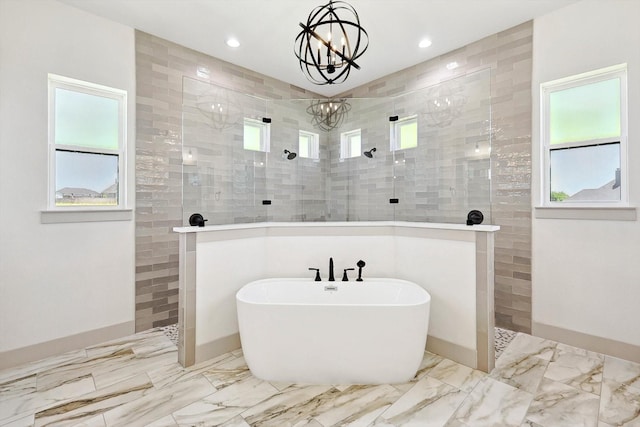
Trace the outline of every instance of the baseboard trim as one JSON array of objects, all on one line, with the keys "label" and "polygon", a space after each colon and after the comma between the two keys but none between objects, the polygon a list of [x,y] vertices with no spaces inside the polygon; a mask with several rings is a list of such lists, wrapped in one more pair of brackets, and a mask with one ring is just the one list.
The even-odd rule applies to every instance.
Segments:
[{"label": "baseboard trim", "polygon": [[570,345],[601,353],[612,356],[635,362],[640,364],[640,346],[630,344],[566,329],[536,322],[532,322],[532,335],[564,343]]},{"label": "baseboard trim", "polygon": [[475,350],[458,345],[433,336],[429,335],[426,344],[426,350],[474,369],[478,369],[477,357],[477,353]]},{"label": "baseboard trim", "polygon": [[240,333],[236,333],[204,344],[196,345],[195,358],[195,362],[196,364],[213,358],[228,352],[241,348]]},{"label": "baseboard trim", "polygon": [[69,336],[0,353],[0,369],[11,368],[22,364],[39,360],[52,356],[59,355],[66,352],[83,348],[118,338],[131,335],[135,333],[135,321],[122,323]]}]

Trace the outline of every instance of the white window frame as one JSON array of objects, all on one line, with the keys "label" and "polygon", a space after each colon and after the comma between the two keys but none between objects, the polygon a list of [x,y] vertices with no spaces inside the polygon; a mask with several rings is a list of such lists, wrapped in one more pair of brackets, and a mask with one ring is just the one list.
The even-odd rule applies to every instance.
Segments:
[{"label": "white window frame", "polygon": [[[417,148],[418,144],[418,135],[416,138],[416,146],[403,148],[401,146],[401,132],[402,126],[414,123],[418,126],[418,115],[412,115],[401,118],[395,121],[390,121],[390,151],[407,150]],[[417,134],[419,131],[417,128]]]},{"label": "white window frame", "polygon": [[307,150],[309,154],[308,158],[301,155],[301,158],[307,158],[315,160],[319,160],[319,134],[312,132],[303,130],[299,130],[299,137],[298,152],[302,154],[302,142],[299,140],[303,137],[307,138]]},{"label": "white window frame", "polygon": [[[245,117],[243,123],[243,148],[248,151],[263,152],[267,153],[270,152],[270,123],[266,122],[262,120],[254,119]],[[254,127],[259,128],[260,134],[259,149],[255,150],[248,148],[246,148],[244,138],[244,126],[250,126]]]},{"label": "white window frame", "polygon": [[[360,157],[362,148],[362,134],[361,129],[356,129],[340,133],[340,160],[343,161],[346,159]],[[351,139],[356,136],[360,136],[360,148],[356,153],[352,152],[351,147]]]},{"label": "white window frame", "polygon": [[[628,191],[629,183],[628,179],[627,146],[628,135],[627,130],[628,115],[627,96],[627,70],[626,63],[541,84],[541,102],[540,106],[541,128],[541,168],[541,207],[546,208],[556,208],[560,209],[575,208],[620,208],[629,206]],[[554,92],[574,88],[607,80],[620,78],[620,136],[616,137],[587,140],[550,145],[550,94]],[[555,202],[551,201],[551,151],[556,149],[585,147],[604,144],[609,143],[620,143],[620,168],[621,192],[619,201]]]},{"label": "white window frame", "polygon": [[[126,157],[127,135],[127,91],[97,84],[48,73],[48,114],[49,178],[48,211],[119,211],[127,208],[127,161]],[[56,89],[62,89],[90,95],[115,99],[118,103],[118,115],[119,119],[118,138],[118,149],[108,149],[71,145],[55,144],[55,99]],[[67,206],[56,206],[56,154],[57,150],[94,154],[118,155],[118,204],[109,206],[99,205]]]}]

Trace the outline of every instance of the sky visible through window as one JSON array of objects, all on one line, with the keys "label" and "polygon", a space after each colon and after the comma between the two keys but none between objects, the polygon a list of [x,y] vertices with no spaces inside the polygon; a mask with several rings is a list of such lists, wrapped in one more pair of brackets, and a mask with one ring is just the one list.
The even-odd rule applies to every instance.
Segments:
[{"label": "sky visible through window", "polygon": [[551,192],[563,192],[570,196],[584,189],[597,189],[615,179],[616,169],[620,168],[620,148],[619,143],[557,150],[551,150]]},{"label": "sky visible through window", "polygon": [[56,191],[66,187],[77,188],[84,188],[100,193],[116,182],[118,174],[118,155],[110,155],[61,151],[56,151]]}]

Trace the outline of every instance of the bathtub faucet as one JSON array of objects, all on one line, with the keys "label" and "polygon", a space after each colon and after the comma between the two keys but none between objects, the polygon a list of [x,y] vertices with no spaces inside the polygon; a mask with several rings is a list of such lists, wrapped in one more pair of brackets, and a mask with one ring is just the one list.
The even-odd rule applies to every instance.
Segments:
[{"label": "bathtub faucet", "polygon": [[334,270],[333,259],[334,258],[330,257],[329,264],[329,277],[328,281],[335,281],[334,274]]}]

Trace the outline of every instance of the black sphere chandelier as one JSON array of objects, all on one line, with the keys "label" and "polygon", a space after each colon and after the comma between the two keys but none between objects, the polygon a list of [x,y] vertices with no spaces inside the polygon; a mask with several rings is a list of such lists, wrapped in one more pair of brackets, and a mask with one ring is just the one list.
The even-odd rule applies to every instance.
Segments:
[{"label": "black sphere chandelier", "polygon": [[[303,30],[298,34],[295,40],[295,53],[300,63],[301,69],[310,82],[320,85],[341,83],[346,80],[352,68],[361,69],[355,61],[368,49],[368,34],[360,24],[358,15],[354,8],[346,2],[330,0],[328,4],[316,7],[309,15],[306,24],[299,23]],[[344,16],[339,18],[338,13]]]},{"label": "black sphere chandelier", "polygon": [[311,102],[306,111],[311,117],[311,122],[313,126],[325,131],[329,131],[341,125],[345,119],[349,110],[351,109],[351,105],[344,99],[323,100],[317,99]]}]

